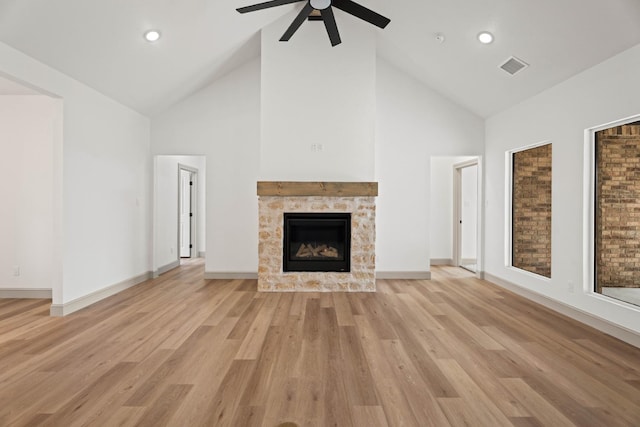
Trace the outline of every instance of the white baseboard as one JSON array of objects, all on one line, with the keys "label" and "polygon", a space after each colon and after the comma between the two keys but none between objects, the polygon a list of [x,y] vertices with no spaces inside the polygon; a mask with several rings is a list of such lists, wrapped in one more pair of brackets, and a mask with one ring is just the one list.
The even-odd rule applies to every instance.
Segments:
[{"label": "white baseboard", "polygon": [[396,271],[386,272],[376,271],[376,279],[394,279],[417,280],[431,280],[431,271],[408,271],[410,272]]},{"label": "white baseboard", "polygon": [[[394,271],[392,272],[376,272],[376,278],[381,279],[400,279],[427,280],[431,279],[431,272],[427,271],[425,272],[421,271],[411,272]],[[250,272],[205,272],[204,275],[205,280],[222,280],[245,279],[250,279],[254,280],[258,279],[258,274]]]},{"label": "white baseboard", "polygon": [[89,306],[104,299],[152,278],[152,272],[148,272],[115,284],[63,304],[52,304],[50,310],[50,315],[56,317],[62,317]]},{"label": "white baseboard", "polygon": [[453,266],[454,264],[453,259],[437,258],[434,258],[430,259],[430,265],[446,265]]},{"label": "white baseboard", "polygon": [[[381,279],[404,279],[427,280],[431,279],[431,272],[424,272],[420,271],[412,272],[392,271],[394,272],[376,272],[376,278]],[[205,272],[204,276],[205,280],[222,280],[245,279],[250,279],[254,280],[258,279],[258,274],[250,272]]]},{"label": "white baseboard", "polygon": [[640,348],[640,335],[635,332],[613,323],[607,320],[576,308],[525,288],[516,284],[485,272],[484,276],[486,280],[557,312],[599,330],[634,346]]},{"label": "white baseboard", "polygon": [[[249,272],[205,272],[204,276],[205,280],[222,280],[245,279],[250,279],[254,280],[258,279],[258,274]],[[431,272],[407,272],[395,271],[393,272],[376,272],[376,278],[381,279],[416,279],[427,280],[431,279]]]},{"label": "white baseboard", "polygon": [[6,288],[4,289],[0,289],[0,299],[52,299],[52,290],[39,288],[31,289]]},{"label": "white baseboard", "polygon": [[155,271],[153,273],[153,278],[155,278],[171,270],[180,266],[180,260],[176,260],[164,266],[160,267]]},{"label": "white baseboard", "polygon": [[204,272],[204,280],[224,280],[243,279],[247,279],[258,280],[258,274],[251,272]]}]

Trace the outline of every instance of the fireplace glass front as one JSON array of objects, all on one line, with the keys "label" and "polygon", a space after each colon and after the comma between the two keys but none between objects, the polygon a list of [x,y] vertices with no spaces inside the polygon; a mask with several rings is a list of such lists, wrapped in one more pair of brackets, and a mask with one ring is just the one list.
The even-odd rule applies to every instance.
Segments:
[{"label": "fireplace glass front", "polygon": [[284,213],[283,272],[350,272],[351,218],[351,213]]}]

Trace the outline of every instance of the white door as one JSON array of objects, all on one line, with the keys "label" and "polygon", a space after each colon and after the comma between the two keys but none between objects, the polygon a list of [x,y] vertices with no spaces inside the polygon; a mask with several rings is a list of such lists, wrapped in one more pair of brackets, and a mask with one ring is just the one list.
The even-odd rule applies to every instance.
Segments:
[{"label": "white door", "polygon": [[192,244],[191,240],[192,220],[192,189],[193,185],[192,180],[192,172],[180,168],[180,190],[179,203],[180,207],[179,211],[180,231],[180,258],[188,258],[192,257]]},{"label": "white door", "polygon": [[472,271],[476,272],[477,256],[477,208],[478,204],[477,195],[477,165],[462,168],[462,177],[461,181],[462,185],[461,192],[462,197],[461,204],[461,218],[462,222],[461,227],[461,258],[460,262],[462,266]]},{"label": "white door", "polygon": [[461,165],[456,165],[456,216],[457,228],[456,232],[457,238],[456,247],[456,264],[473,272],[477,272],[477,260],[478,256],[477,252],[478,220],[478,167],[477,162],[471,162]]}]

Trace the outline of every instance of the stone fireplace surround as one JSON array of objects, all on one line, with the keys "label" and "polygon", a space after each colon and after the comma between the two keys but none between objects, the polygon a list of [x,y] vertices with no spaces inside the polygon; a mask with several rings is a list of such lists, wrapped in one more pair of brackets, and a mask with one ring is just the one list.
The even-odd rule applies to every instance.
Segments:
[{"label": "stone fireplace surround", "polygon": [[[374,182],[281,182],[261,181],[256,185],[259,198],[259,245],[258,290],[266,292],[302,292],[306,291],[321,292],[372,292],[376,291],[375,278],[375,198],[378,193],[378,185]],[[348,212],[352,214],[351,228],[351,272],[283,272],[283,216],[284,212]]]}]

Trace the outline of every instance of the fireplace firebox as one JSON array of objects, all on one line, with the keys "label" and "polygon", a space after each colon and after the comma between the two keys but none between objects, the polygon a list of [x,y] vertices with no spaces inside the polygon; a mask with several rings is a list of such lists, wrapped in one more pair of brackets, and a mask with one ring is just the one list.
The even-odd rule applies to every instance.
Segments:
[{"label": "fireplace firebox", "polygon": [[351,213],[284,213],[283,272],[350,272],[351,225]]}]

